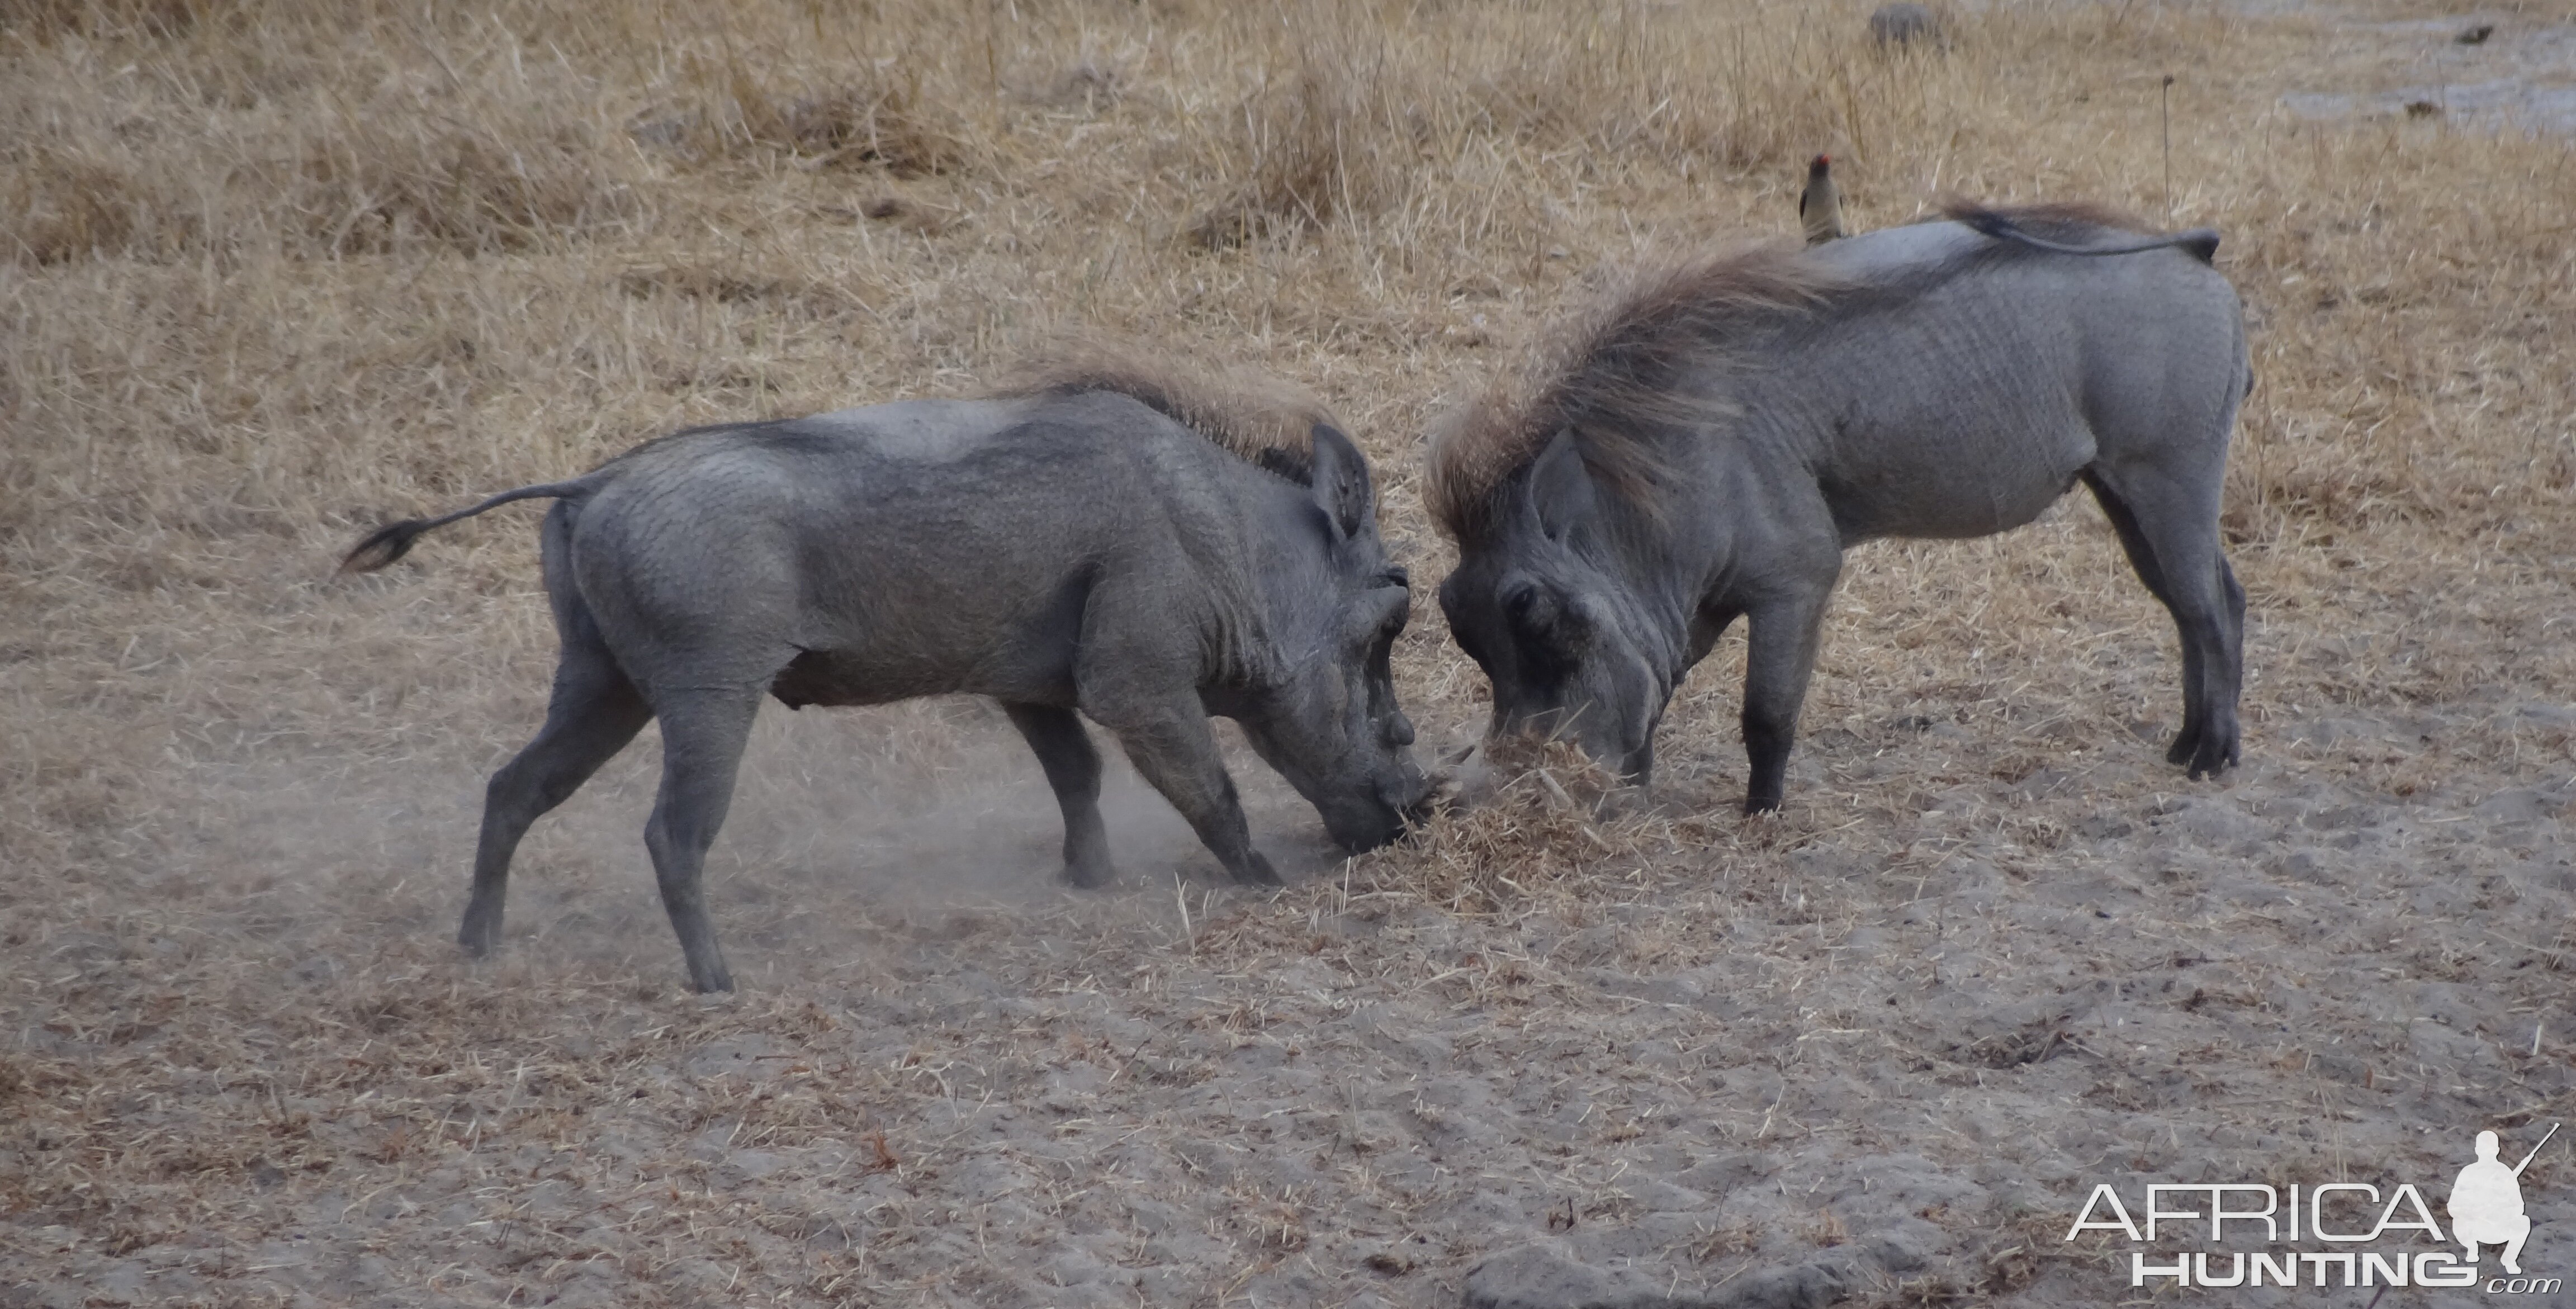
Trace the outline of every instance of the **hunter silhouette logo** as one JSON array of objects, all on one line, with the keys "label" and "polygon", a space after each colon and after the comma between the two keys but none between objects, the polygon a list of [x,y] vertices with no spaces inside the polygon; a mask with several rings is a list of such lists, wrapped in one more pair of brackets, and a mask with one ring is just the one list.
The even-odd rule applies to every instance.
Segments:
[{"label": "hunter silhouette logo", "polygon": [[2518,1258],[2531,1229],[2519,1185],[2519,1177],[2558,1129],[2554,1123],[2547,1135],[2518,1164],[2508,1168],[2498,1159],[2500,1140],[2496,1131],[2479,1131],[2474,1142],[2476,1160],[2460,1170],[2447,1201],[2447,1210],[2453,1221],[2453,1235],[2465,1249],[2468,1263],[2477,1263],[2481,1244],[2502,1244],[2501,1265],[2508,1274],[2520,1274]]},{"label": "hunter silhouette logo", "polygon": [[[2478,1131],[2473,1139],[2474,1160],[2459,1170],[2446,1198],[2447,1235],[2424,1188],[2399,1179],[2272,1182],[2241,1181],[2151,1182],[2143,1186],[2143,1204],[2133,1208],[2110,1182],[2095,1185],[2062,1240],[2077,1241],[2089,1232],[2116,1233],[2130,1245],[2130,1287],[2145,1288],[2169,1278],[2178,1288],[2340,1287],[2479,1288],[2490,1294],[2561,1296],[2565,1278],[2524,1275],[2520,1260],[2534,1225],[2525,1208],[2521,1177],[2560,1130],[2554,1123],[2516,1164],[2504,1163],[2497,1131]],[[2499,1247],[2502,1276],[2480,1277],[2479,1258],[2483,1246]]]}]

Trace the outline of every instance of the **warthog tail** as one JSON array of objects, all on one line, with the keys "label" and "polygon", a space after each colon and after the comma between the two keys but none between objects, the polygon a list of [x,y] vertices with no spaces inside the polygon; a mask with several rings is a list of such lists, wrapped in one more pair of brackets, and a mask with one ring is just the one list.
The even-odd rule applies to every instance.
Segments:
[{"label": "warthog tail", "polygon": [[532,498],[563,498],[579,495],[592,488],[587,478],[563,482],[527,486],[500,493],[474,506],[437,517],[399,521],[380,528],[363,538],[346,556],[337,571],[343,574],[373,572],[391,564],[406,555],[418,537],[436,528],[477,515],[507,503]]},{"label": "warthog tail", "polygon": [[2203,228],[2111,245],[2071,245],[2037,236],[2019,224],[2011,215],[1991,209],[1967,209],[1952,212],[1953,219],[1991,239],[2008,241],[2044,251],[2077,256],[2116,256],[2170,248],[2180,248],[2206,264],[2212,261],[2222,237],[2215,229]]}]

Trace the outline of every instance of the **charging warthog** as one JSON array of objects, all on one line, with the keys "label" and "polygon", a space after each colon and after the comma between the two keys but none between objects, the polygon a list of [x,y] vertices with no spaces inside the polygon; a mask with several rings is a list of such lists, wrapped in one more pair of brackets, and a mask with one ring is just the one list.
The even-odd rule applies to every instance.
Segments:
[{"label": "charging warthog", "polygon": [[1451,415],[1430,448],[1427,500],[1462,556],[1439,595],[1455,637],[1492,679],[1494,732],[1561,733],[1634,782],[1649,775],[1654,731],[1677,683],[1739,615],[1750,620],[1743,731],[1750,762],[1747,811],[1776,809],[1824,609],[1849,544],[1879,536],[1972,538],[2027,524],[2080,480],[2093,491],[2144,583],[2171,612],[2181,635],[2184,716],[2168,757],[2200,778],[2237,760],[2243,595],[2220,551],[2218,521],[2226,444],[2250,375],[2238,297],[2209,263],[2218,238],[2207,231],[2141,239],[2108,216],[2067,206],[2007,212],[1961,208],[1948,221],[1884,230],[1802,251],[1763,248],[1663,269],[1611,302],[1530,375]]},{"label": "charging warthog", "polygon": [[1335,840],[1359,850],[1392,840],[1429,791],[1409,752],[1414,730],[1394,702],[1389,647],[1408,617],[1407,576],[1388,562],[1376,525],[1371,477],[1359,451],[1318,407],[1185,387],[1138,365],[1059,371],[1017,391],[979,400],[901,402],[792,420],[694,430],[651,441],[574,480],[516,489],[454,514],[388,525],[358,544],[343,569],[368,572],[398,559],[422,532],[517,499],[554,498],[541,533],[543,572],[563,647],[547,721],[532,743],[491,778],[461,943],[478,956],[498,944],[509,860],[524,832],[657,717],[665,746],[663,782],[645,832],[662,896],[698,990],[732,986],[699,889],[702,860],[725,815],[754,713],[764,693],[790,705],[860,705],[951,692],[993,696],[1035,751],[1063,809],[1066,877],[1092,887],[1113,877],[1098,801],[1102,765],[1076,710],[1116,734],[1141,774],[1176,806],[1235,880],[1274,884],[1219,755],[1207,716],[1233,717],[1258,752],[1318,808]]}]

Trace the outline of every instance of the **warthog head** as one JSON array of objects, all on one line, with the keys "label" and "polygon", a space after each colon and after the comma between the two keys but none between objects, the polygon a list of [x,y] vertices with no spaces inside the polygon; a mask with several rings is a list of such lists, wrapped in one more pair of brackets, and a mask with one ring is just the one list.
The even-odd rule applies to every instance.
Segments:
[{"label": "warthog head", "polygon": [[1409,819],[1419,816],[1430,794],[1430,781],[1412,760],[1413,726],[1397,705],[1390,667],[1391,647],[1410,615],[1409,576],[1389,562],[1376,525],[1371,477],[1359,450],[1332,426],[1318,424],[1312,438],[1313,529],[1325,545],[1320,557],[1284,550],[1270,566],[1321,577],[1296,577],[1286,590],[1303,602],[1272,605],[1272,612],[1295,630],[1272,633],[1283,654],[1280,673],[1266,692],[1229,708],[1256,752],[1317,808],[1334,840],[1353,851],[1376,848],[1398,837]]},{"label": "warthog head", "polygon": [[1440,587],[1440,600],[1455,641],[1487,674],[1493,694],[1492,736],[1529,735],[1568,740],[1628,782],[1644,783],[1652,768],[1654,732],[1677,679],[1679,664],[1669,638],[1632,587],[1595,563],[1590,548],[1612,525],[1598,503],[1595,487],[1570,436],[1559,435],[1531,466],[1515,505],[1477,539],[1462,543],[1460,564]]}]

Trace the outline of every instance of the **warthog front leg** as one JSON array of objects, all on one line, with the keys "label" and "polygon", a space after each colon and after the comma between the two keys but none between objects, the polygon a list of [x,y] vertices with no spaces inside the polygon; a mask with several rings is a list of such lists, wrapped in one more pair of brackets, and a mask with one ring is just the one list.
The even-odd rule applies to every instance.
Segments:
[{"label": "warthog front leg", "polygon": [[1784,799],[1786,771],[1802,706],[1817,653],[1821,620],[1834,578],[1829,573],[1820,584],[1811,582],[1796,592],[1769,599],[1749,609],[1746,686],[1742,710],[1742,731],[1750,762],[1745,813],[1776,811]]},{"label": "warthog front leg", "polygon": [[517,845],[536,819],[562,803],[638,733],[652,711],[603,648],[568,639],[556,676],[547,720],[535,738],[489,779],[471,891],[458,938],[465,951],[479,957],[498,947],[501,934],[508,872]]},{"label": "warthog front leg", "polygon": [[727,815],[741,757],[766,682],[738,689],[690,688],[656,695],[664,742],[664,770],[660,791],[645,832],[664,906],[682,946],[694,988],[703,993],[734,989],[705,906],[701,879],[704,857]]},{"label": "warthog front leg", "polygon": [[1077,887],[1093,888],[1109,884],[1115,876],[1099,807],[1102,761],[1075,712],[1058,707],[1004,703],[1003,709],[1034,751],[1058,800],[1065,828],[1063,847],[1066,880]]},{"label": "warthog front leg", "polygon": [[1140,774],[1173,804],[1234,880],[1243,884],[1280,885],[1281,880],[1265,858],[1253,849],[1238,793],[1225,769],[1202,706],[1193,697],[1168,705],[1091,707],[1092,716],[1115,733]]}]

